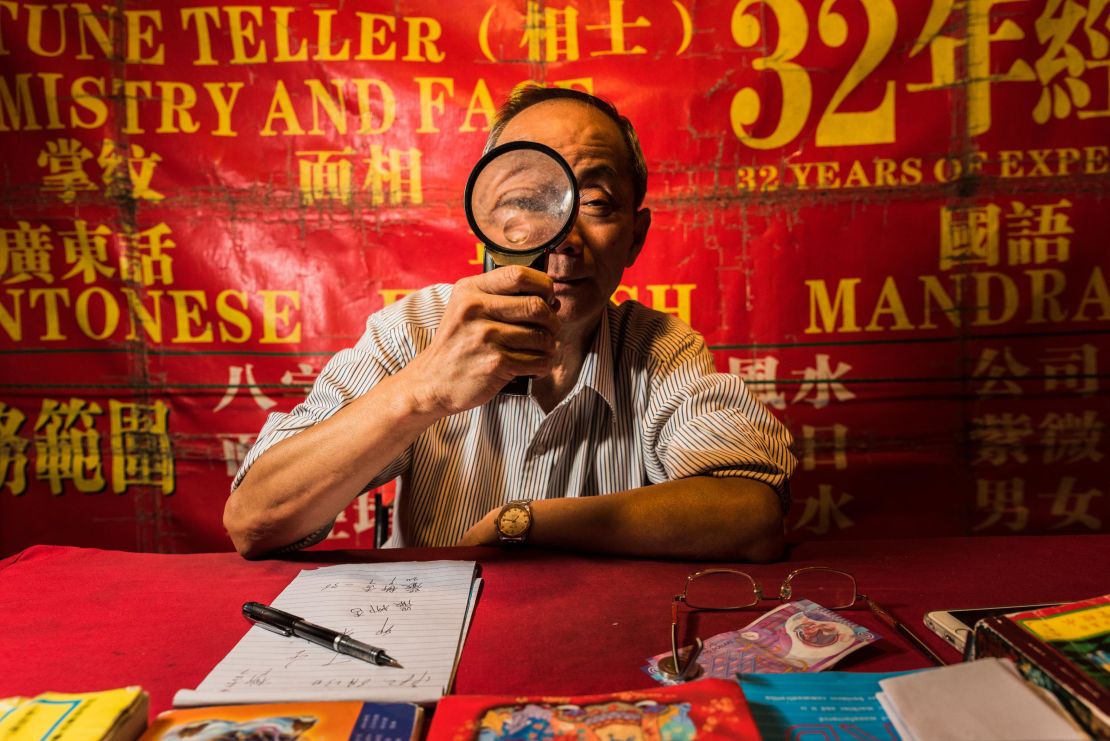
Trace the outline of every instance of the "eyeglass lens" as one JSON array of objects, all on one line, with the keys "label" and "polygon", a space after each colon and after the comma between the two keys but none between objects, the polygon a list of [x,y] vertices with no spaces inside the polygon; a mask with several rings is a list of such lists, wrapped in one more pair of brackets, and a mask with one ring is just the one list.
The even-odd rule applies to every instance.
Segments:
[{"label": "eyeglass lens", "polygon": [[[685,591],[685,603],[689,608],[717,610],[739,609],[756,605],[762,597],[759,587],[752,577],[741,571],[718,569],[712,569],[696,573],[688,579]],[[829,609],[840,609],[853,605],[856,600],[856,586],[854,578],[846,572],[822,567],[807,567],[791,573],[782,585],[779,596],[785,601],[809,600]]]},{"label": "eyeglass lens", "polygon": [[854,578],[845,572],[823,568],[806,568],[793,572],[783,583],[780,596],[784,601],[808,600],[829,609],[841,609],[853,605],[856,600],[856,586]]},{"label": "eyeglass lens", "polygon": [[738,609],[756,604],[761,596],[756,584],[750,576],[742,572],[729,570],[709,570],[697,573],[687,581],[685,603],[692,609]]}]

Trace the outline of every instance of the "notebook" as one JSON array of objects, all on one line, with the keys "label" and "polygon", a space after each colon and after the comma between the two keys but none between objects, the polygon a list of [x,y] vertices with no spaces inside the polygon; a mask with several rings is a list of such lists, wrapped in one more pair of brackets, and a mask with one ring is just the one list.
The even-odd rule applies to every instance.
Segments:
[{"label": "notebook", "polygon": [[[204,705],[326,700],[353,700],[432,704],[449,690],[480,586],[475,562],[435,561],[338,565],[301,571],[271,604],[277,608],[387,651],[405,668],[377,666],[297,638],[282,636],[254,625],[196,688],[180,690],[173,698],[175,708]],[[249,625],[239,613],[225,617]]]}]

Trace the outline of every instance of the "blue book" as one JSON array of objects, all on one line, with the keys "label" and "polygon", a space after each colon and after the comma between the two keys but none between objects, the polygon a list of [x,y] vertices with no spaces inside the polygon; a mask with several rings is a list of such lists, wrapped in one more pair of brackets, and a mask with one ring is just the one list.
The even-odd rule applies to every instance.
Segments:
[{"label": "blue book", "polygon": [[783,741],[806,738],[819,738],[825,741],[898,741],[899,737],[876,697],[880,680],[914,672],[865,673],[828,671],[813,673],[739,674],[739,681],[762,738]]}]

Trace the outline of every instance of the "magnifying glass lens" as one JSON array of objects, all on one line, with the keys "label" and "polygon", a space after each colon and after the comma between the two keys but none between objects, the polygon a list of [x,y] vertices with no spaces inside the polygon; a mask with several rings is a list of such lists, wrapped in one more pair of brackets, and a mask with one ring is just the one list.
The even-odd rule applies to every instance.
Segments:
[{"label": "magnifying glass lens", "polygon": [[502,253],[508,257],[536,255],[555,245],[564,238],[573,221],[576,206],[575,185],[568,166],[553,152],[534,144],[515,143],[494,150],[481,161],[472,175],[468,192],[467,211],[476,234],[493,253]]}]

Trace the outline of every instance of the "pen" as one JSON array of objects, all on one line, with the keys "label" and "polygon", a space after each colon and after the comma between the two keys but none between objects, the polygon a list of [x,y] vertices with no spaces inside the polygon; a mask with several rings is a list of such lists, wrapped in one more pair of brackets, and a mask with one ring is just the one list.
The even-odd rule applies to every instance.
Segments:
[{"label": "pen", "polygon": [[296,636],[332,650],[377,665],[385,665],[402,668],[396,660],[387,655],[385,650],[358,641],[345,634],[316,625],[284,611],[256,602],[246,602],[242,608],[243,615],[252,622],[266,629],[284,636]]},{"label": "pen", "polygon": [[884,608],[866,595],[861,595],[865,600],[868,608],[886,624],[904,636],[922,653],[938,666],[944,666],[948,664],[939,657],[915,634],[906,626],[900,622]]}]

